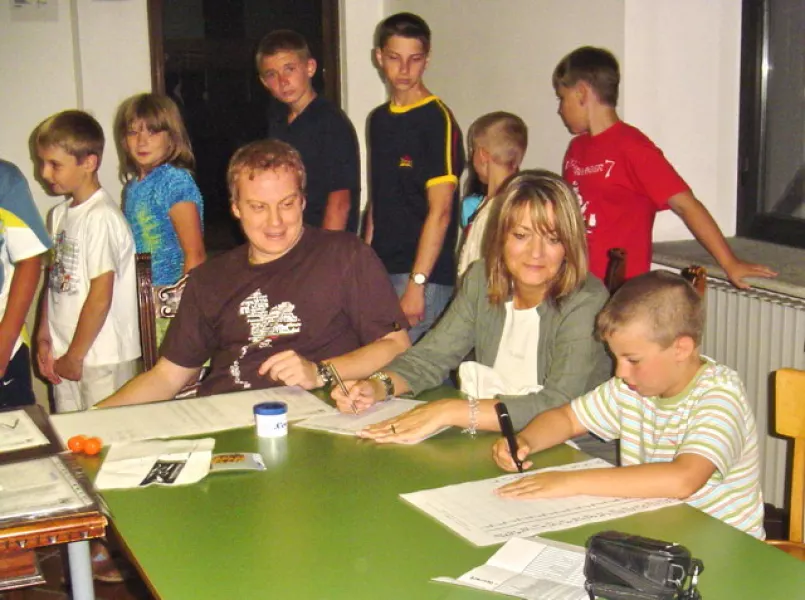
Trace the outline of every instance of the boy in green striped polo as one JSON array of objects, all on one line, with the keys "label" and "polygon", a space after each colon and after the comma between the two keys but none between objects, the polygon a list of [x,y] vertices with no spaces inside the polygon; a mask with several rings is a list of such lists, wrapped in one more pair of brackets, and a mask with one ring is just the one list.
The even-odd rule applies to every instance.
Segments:
[{"label": "boy in green striped polo", "polygon": [[[530,498],[560,497],[580,494],[628,497],[664,497],[684,499],[687,503],[755,537],[764,539],[762,494],[760,489],[756,424],[737,373],[698,354],[704,319],[702,301],[690,284],[676,274],[656,270],[630,280],[616,292],[597,318],[597,334],[605,341],[616,360],[616,376],[570,404],[540,414],[518,434],[519,459],[590,431],[605,440],[620,439],[620,468],[534,474],[498,489],[503,497]],[[510,472],[516,469],[504,440],[499,440],[494,449],[495,462]]]}]

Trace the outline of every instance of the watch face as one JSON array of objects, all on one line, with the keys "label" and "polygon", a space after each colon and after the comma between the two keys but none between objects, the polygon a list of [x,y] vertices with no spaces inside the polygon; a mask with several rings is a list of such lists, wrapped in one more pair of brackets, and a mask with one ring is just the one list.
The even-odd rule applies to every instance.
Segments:
[{"label": "watch face", "polygon": [[424,285],[426,281],[426,277],[424,274],[420,273],[417,273],[413,274],[412,279],[416,285]]}]

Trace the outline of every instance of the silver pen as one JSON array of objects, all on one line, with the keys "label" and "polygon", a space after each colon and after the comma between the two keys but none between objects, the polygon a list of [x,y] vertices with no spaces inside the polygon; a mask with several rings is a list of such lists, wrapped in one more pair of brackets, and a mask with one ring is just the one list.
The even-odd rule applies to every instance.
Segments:
[{"label": "silver pen", "polygon": [[[340,375],[335,367],[332,363],[327,363],[328,368],[329,368],[334,380],[339,387],[343,394],[347,397],[349,397],[349,392],[344,383]],[[358,414],[357,408],[353,402],[351,405],[352,410],[354,414]]]}]

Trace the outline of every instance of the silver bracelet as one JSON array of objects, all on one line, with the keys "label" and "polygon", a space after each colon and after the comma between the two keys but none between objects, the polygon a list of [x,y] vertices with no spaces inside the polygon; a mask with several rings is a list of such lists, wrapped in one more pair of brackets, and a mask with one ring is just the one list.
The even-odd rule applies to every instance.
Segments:
[{"label": "silver bracelet", "polygon": [[477,432],[478,420],[478,413],[480,401],[475,396],[468,396],[469,408],[469,422],[468,427],[462,430],[462,433],[468,434],[474,438]]}]

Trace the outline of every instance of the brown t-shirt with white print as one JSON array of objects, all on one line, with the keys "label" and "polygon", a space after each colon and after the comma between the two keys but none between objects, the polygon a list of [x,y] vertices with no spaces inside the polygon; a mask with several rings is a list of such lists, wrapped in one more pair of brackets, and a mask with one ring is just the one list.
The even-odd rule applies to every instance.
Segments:
[{"label": "brown t-shirt with white print", "polygon": [[278,384],[256,373],[260,365],[278,351],[293,350],[306,359],[316,362],[350,352],[407,325],[384,267],[373,251],[353,234],[305,227],[298,243],[285,255],[274,261],[259,265],[249,265],[247,245],[242,246],[206,262],[191,272],[177,315],[173,320],[161,347],[161,355],[175,364],[190,368],[199,367],[211,358],[211,371],[201,384],[200,395],[204,395],[270,387]]}]

